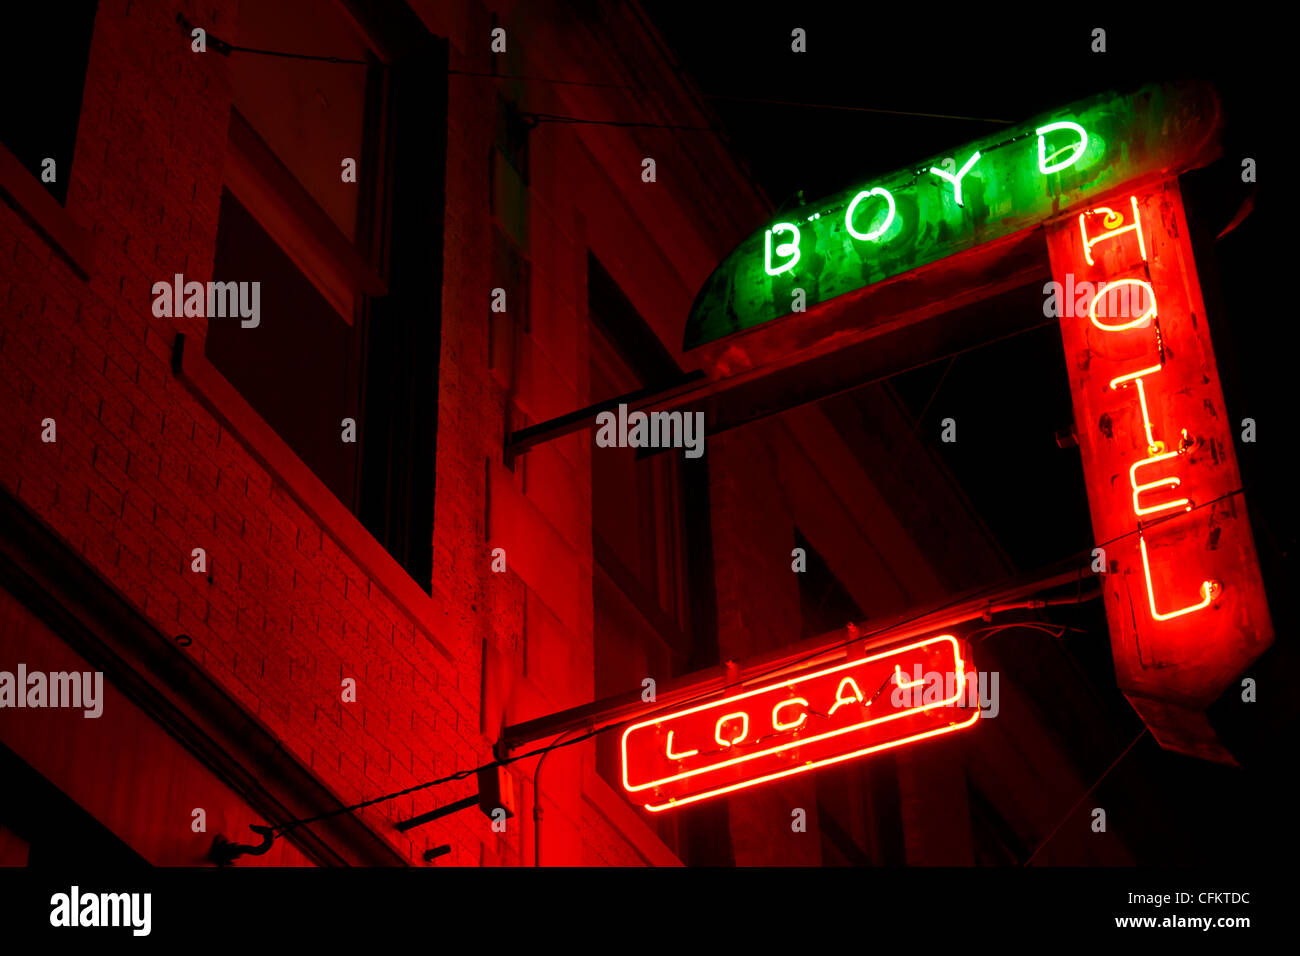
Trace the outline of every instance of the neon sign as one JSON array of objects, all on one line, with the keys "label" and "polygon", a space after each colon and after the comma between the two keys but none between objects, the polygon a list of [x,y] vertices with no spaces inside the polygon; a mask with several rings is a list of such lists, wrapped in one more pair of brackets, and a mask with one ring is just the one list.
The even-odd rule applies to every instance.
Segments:
[{"label": "neon sign", "polygon": [[952,635],[939,635],[809,671],[630,725],[622,735],[623,787],[649,811],[661,811],[962,729],[977,721],[981,711],[967,647]]},{"label": "neon sign", "polygon": [[1127,96],[1112,93],[1079,102],[1022,125],[1006,129],[940,157],[878,177],[815,204],[780,213],[772,223],[752,235],[719,265],[698,293],[685,328],[684,348],[689,349],[790,314],[794,289],[803,289],[808,308],[1039,224],[1124,184],[1162,175],[1178,158],[1199,153],[1217,128],[1219,110],[1213,92],[1204,86],[1168,84],[1145,87]]},{"label": "neon sign", "polygon": [[1066,310],[1061,325],[1094,534],[1109,559],[1103,589],[1118,683],[1163,747],[1211,759],[1230,760],[1203,711],[1272,642],[1273,633],[1236,462],[1233,430],[1228,422],[1178,186],[1173,179],[1085,209],[1046,228],[1054,280],[1092,283],[1098,290],[1086,309]]}]

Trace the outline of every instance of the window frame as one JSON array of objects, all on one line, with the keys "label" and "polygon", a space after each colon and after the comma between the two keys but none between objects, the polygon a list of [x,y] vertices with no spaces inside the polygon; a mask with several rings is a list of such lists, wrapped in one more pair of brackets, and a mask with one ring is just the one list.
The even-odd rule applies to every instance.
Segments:
[{"label": "window frame", "polygon": [[63,200],[58,199],[4,142],[0,140],[0,197],[61,256],[83,281],[88,281],[94,270],[96,242],[93,232],[81,226],[68,210],[67,192],[76,158],[76,148],[86,104],[86,88],[98,25],[98,4],[96,0],[90,19],[86,64],[81,77],[81,88],[71,140],[72,154],[68,159],[60,182],[65,186]]},{"label": "window frame", "polygon": [[[232,104],[230,129],[221,182],[353,330],[349,375],[358,411],[357,463],[351,501],[341,501],[205,355],[208,325],[188,342],[180,332],[173,339],[172,370],[281,485],[391,595],[426,623],[435,617],[427,610],[433,590],[433,487],[436,476],[436,412],[429,427],[427,503],[414,500],[410,493],[420,482],[395,477],[380,496],[367,492],[364,480],[392,467],[392,452],[382,461],[367,459],[366,406],[374,396],[368,369],[372,355],[372,311],[393,311],[391,280],[394,256],[393,179],[401,161],[394,149],[393,76],[401,72],[411,83],[445,71],[448,43],[428,32],[414,15],[402,10],[376,12],[345,2],[337,7],[374,54],[366,98],[362,162],[377,175],[358,178],[366,190],[358,205],[357,242],[348,239]],[[395,496],[401,513],[428,521],[428,546],[415,553],[400,516],[393,518]],[[433,316],[435,356],[427,385],[438,398],[441,309]],[[440,303],[443,244],[440,220],[436,245],[438,254],[437,295]],[[446,128],[434,136],[446,162]],[[438,204],[443,208],[443,183],[437,184]],[[382,514],[383,531],[369,527]]]}]

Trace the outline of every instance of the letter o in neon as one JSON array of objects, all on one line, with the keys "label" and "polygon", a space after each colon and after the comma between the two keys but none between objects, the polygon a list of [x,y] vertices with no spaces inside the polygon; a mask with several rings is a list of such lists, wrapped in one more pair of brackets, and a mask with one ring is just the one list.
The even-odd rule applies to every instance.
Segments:
[{"label": "letter o in neon", "polygon": [[786,707],[796,705],[809,706],[809,702],[803,698],[796,697],[781,702],[775,705],[772,712],[772,723],[775,731],[793,731],[804,724],[808,717],[806,712],[799,715],[798,719],[791,722],[782,722],[779,716],[781,710]]},{"label": "letter o in neon", "polygon": [[[1096,327],[1105,331],[1122,331],[1147,325],[1157,314],[1156,299],[1152,286],[1143,279],[1126,278],[1102,283],[1089,306],[1089,318]],[[1151,298],[1150,308],[1141,315],[1124,324],[1109,325],[1097,319],[1097,306],[1109,291],[1122,285],[1142,287]]]},{"label": "letter o in neon", "polygon": [[[749,727],[749,718],[747,713],[742,712],[729,713],[719,718],[715,726],[715,739],[718,744],[724,747],[731,747],[747,738]],[[742,726],[739,735],[729,740],[723,740],[722,735],[723,727],[726,722],[737,717],[742,718]]]},{"label": "letter o in neon", "polygon": [[[845,226],[850,235],[861,241],[875,241],[886,232],[893,222],[896,216],[896,208],[894,199],[889,191],[881,187],[876,187],[868,191],[864,190],[858,193],[850,203],[845,215]],[[883,196],[888,204],[888,212],[884,224],[878,228],[866,233],[860,233],[853,227],[853,219],[857,206],[863,201],[875,195]]]}]

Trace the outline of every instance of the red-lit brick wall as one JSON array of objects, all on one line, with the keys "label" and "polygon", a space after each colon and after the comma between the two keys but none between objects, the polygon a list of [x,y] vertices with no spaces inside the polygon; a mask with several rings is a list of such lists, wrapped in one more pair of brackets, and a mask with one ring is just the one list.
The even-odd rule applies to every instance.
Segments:
[{"label": "red-lit brick wall", "polygon": [[[687,234],[684,245],[709,250],[682,275],[654,237],[687,222],[679,204],[665,210],[659,197],[685,188],[641,184],[638,148],[618,143],[618,168],[571,130],[541,129],[532,141],[528,235],[514,237],[530,260],[528,329],[506,367],[489,359],[487,309],[493,226],[487,162],[497,120],[493,85],[452,84],[449,100],[445,270],[432,601],[404,607],[355,563],[334,536],[356,530],[325,527],[250,452],[241,436],[219,423],[169,368],[175,333],[201,344],[205,319],[155,319],[150,286],[177,273],[202,282],[211,276],[230,101],[227,59],[192,52],[169,7],[157,3],[103,0],[98,8],[66,211],[94,240],[94,263],[87,281],[9,204],[0,205],[3,323],[0,342],[0,482],[164,633],[192,636],[187,652],[344,802],[361,800],[491,760],[485,730],[591,699],[590,452],[582,434],[534,450],[512,473],[500,461],[509,407],[515,428],[587,403],[586,253],[593,246],[657,326],[676,322],[721,245]],[[546,766],[543,862],[634,862],[663,857],[663,848],[591,771],[588,746],[554,754]],[[390,822],[473,793],[472,778],[363,811],[361,815],[415,863],[426,847],[449,842],[454,864],[533,862],[531,765],[517,767],[523,813],[501,836],[474,810],[400,835]],[[451,37],[453,67],[487,69],[488,13],[469,4],[444,14],[418,6],[434,31]],[[238,43],[237,2],[184,5],[188,19]],[[484,649],[506,694],[498,712],[481,715]],[[545,46],[539,33],[528,51],[515,31],[518,71]],[[207,551],[212,581],[189,569],[196,546]],[[506,547],[509,572],[491,573],[489,551]],[[357,680],[357,703],[341,702],[341,680]],[[57,443],[41,442],[42,419],[57,422]]]},{"label": "red-lit brick wall", "polygon": [[[374,551],[355,522],[326,520],[304,504],[305,466],[267,470],[239,431],[225,427],[169,368],[178,331],[201,355],[205,320],[154,318],[150,286],[177,273],[202,282],[211,276],[230,107],[228,60],[194,52],[163,3],[100,0],[65,215],[95,238],[93,268],[83,279],[9,201],[0,205],[0,482],[164,633],[192,636],[185,651],[343,802],[359,801],[489,761],[499,727],[591,701],[594,686],[590,436],[584,431],[534,448],[510,469],[501,460],[506,431],[569,412],[591,402],[586,256],[591,249],[674,356],[693,295],[716,263],[767,214],[765,206],[714,138],[544,123],[530,133],[528,184],[492,179],[499,95],[538,112],[607,117],[630,109],[692,121],[694,106],[634,13],[617,4],[597,26],[543,5],[503,4],[496,21],[508,29],[509,51],[494,63],[488,50],[492,16],[477,3],[412,3],[432,33],[449,39],[453,69],[590,79],[662,90],[651,99],[601,87],[521,85],[460,75],[450,77],[432,583],[430,598],[393,585],[396,564],[379,572],[353,556]],[[790,562],[796,526],[808,534],[869,616],[887,615],[969,583],[942,579],[908,529],[947,493],[941,475],[908,472],[920,500],[916,515],[896,514],[819,409],[806,407],[767,424],[707,439],[719,648],[725,658],[773,649],[800,636],[800,606]],[[589,742],[548,756],[542,774],[542,863],[672,863],[669,849],[598,773]],[[520,813],[500,835],[473,809],[400,835],[391,823],[473,793],[472,778],[366,809],[360,816],[414,864],[426,848],[449,843],[451,864],[533,864],[534,759],[511,768]],[[901,762],[902,810],[910,862],[970,861],[960,750],[949,746]],[[729,800],[736,862],[819,863],[815,785],[802,781]],[[503,235],[527,262],[527,288],[507,288],[511,311],[491,332],[492,253]],[[189,20],[238,43],[238,2],[184,4]],[[981,561],[990,561],[987,540],[953,520],[952,539]],[[872,427],[916,441],[897,409]],[[1032,782],[989,729],[988,752]],[[194,842],[188,823],[140,819],[140,826],[177,826],[177,844]],[[207,550],[212,580],[189,569],[194,547]],[[1067,797],[1082,783],[1060,766],[1053,787]],[[789,829],[791,808],[808,810],[808,834]],[[641,181],[644,157],[657,160],[658,182]],[[508,571],[492,572],[491,549],[505,548]],[[58,442],[42,442],[42,419],[56,419]],[[341,702],[341,681],[357,680],[356,703]]]},{"label": "red-lit brick wall", "polygon": [[[177,272],[202,281],[211,275],[229,103],[224,59],[194,53],[163,4],[104,0],[99,7],[67,205],[68,215],[95,236],[95,269],[85,282],[8,205],[0,206],[0,259],[5,262],[5,316],[0,362],[4,448],[0,481],[165,633],[191,634],[189,653],[345,802],[363,799],[490,759],[488,745],[478,733],[479,657],[467,652],[451,661],[428,641],[429,624],[391,601],[225,428],[221,427],[169,370],[172,339],[178,330],[201,342],[203,320],[154,319],[150,285]],[[479,815],[402,836],[383,825],[418,808],[406,797],[363,814],[413,860],[433,842],[450,842],[454,863],[477,863],[487,819]],[[449,606],[470,607],[474,590],[450,585],[465,562],[447,559],[454,547],[443,549],[434,594]],[[236,2],[186,6],[186,15],[219,35],[236,36]],[[439,639],[461,649],[473,646],[469,614]],[[208,551],[213,581],[190,571],[192,547]],[[442,787],[437,798],[454,799],[472,791],[472,781]],[[342,678],[357,680],[357,703],[341,702]],[[41,420],[57,420],[57,443],[41,442]]]}]

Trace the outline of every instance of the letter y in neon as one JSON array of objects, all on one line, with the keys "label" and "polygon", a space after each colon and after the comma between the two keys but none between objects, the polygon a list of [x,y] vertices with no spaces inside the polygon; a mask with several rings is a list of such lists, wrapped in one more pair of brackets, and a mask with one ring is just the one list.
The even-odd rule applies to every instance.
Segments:
[{"label": "letter y in neon", "polygon": [[963,208],[962,195],[962,180],[978,160],[981,155],[977,150],[955,175],[937,167],[931,167],[929,172],[949,181],[953,184],[955,200],[958,206]]}]

